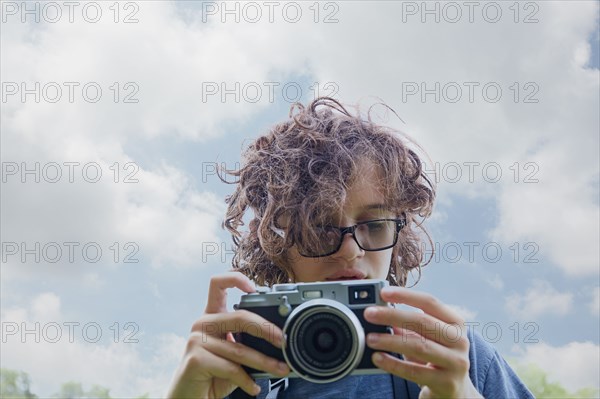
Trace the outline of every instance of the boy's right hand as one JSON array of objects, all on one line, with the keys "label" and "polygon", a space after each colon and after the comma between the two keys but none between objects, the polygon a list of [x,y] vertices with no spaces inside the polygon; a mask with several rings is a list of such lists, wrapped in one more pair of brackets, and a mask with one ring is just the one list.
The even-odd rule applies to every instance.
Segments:
[{"label": "boy's right hand", "polygon": [[[247,293],[255,292],[252,282],[240,272],[231,272],[211,278],[209,289],[208,301],[204,315],[194,323],[182,361],[176,373],[168,395],[169,398],[223,398],[239,387],[252,396],[261,392],[259,387],[240,365],[244,365],[282,377],[291,372],[286,364],[234,341],[233,333],[244,331],[267,341],[281,349],[283,336],[280,328],[254,313],[243,310],[227,312],[227,289],[236,287]],[[247,328],[250,323],[258,328]]]}]

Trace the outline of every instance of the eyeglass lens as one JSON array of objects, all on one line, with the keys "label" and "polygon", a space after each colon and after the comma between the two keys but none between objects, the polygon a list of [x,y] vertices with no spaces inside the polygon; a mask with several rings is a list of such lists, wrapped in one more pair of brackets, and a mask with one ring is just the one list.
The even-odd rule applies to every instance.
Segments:
[{"label": "eyeglass lens", "polygon": [[[354,235],[360,247],[366,250],[377,250],[392,246],[396,238],[396,221],[392,220],[379,220],[364,222],[357,225],[354,231]],[[318,236],[319,242],[318,248],[302,248],[301,254],[308,256],[317,256],[335,251],[340,245],[343,239],[340,228],[329,226],[322,226],[317,228],[316,232]]]}]

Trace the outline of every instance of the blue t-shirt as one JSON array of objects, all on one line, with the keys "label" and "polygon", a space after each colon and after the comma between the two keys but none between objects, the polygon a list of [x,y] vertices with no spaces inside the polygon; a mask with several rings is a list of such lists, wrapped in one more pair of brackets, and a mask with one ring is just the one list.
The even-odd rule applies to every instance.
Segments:
[{"label": "blue t-shirt", "polygon": [[[535,398],[497,351],[478,333],[468,327],[467,333],[470,343],[469,357],[470,361],[470,367],[469,374],[475,388],[487,399],[510,399]],[[323,384],[312,383],[300,378],[288,378],[288,386],[285,390],[281,390],[276,394],[277,399],[304,399],[308,398],[329,399],[365,399],[389,399],[394,398],[393,380],[391,374],[377,374],[373,375],[366,375],[348,376],[333,383]],[[269,393],[269,380],[261,379],[256,381],[261,387],[261,392],[256,398],[265,399]],[[395,399],[408,398],[405,390],[396,393]],[[272,399],[274,392],[268,398]]]}]

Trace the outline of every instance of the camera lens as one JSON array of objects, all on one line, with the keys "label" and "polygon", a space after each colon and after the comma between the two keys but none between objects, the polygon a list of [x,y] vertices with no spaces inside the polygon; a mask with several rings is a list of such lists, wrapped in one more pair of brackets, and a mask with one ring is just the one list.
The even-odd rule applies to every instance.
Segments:
[{"label": "camera lens", "polygon": [[303,362],[316,369],[325,370],[336,368],[349,356],[352,346],[352,335],[347,323],[337,315],[327,312],[323,312],[313,314],[303,320],[301,324],[297,326],[297,334],[299,346],[299,352],[302,357]]},{"label": "camera lens", "polygon": [[292,368],[299,376],[311,381],[324,383],[334,381],[343,377],[351,372],[361,360],[364,350],[364,333],[359,321],[351,310],[338,302],[322,299],[307,302],[295,309],[288,319],[284,328],[287,338],[284,350],[284,356]]},{"label": "camera lens", "polygon": [[330,352],[334,345],[334,332],[329,329],[324,329],[323,331],[319,331],[316,335],[314,345],[318,351]]}]

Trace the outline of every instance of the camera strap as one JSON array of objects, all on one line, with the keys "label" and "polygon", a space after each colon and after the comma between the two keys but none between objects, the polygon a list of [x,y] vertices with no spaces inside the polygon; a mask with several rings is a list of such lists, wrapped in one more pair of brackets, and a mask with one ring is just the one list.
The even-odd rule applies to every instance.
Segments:
[{"label": "camera strap", "polygon": [[[394,399],[418,399],[420,392],[420,388],[417,384],[413,382],[392,374],[392,383],[394,395]],[[400,354],[392,354],[400,359],[404,359],[404,357]]]},{"label": "camera strap", "polygon": [[[279,392],[283,391],[288,388],[289,384],[289,378],[288,377],[280,379],[268,379],[268,393],[265,399],[276,399],[279,393]],[[228,396],[228,399],[256,399],[257,397],[253,395],[248,394],[239,387]]]},{"label": "camera strap", "polygon": [[419,386],[415,383],[402,378],[392,374],[392,379],[394,398],[397,399],[418,399],[420,391]]},{"label": "camera strap", "polygon": [[285,377],[287,378],[277,379],[269,379],[268,383],[269,385],[269,392],[265,398],[266,399],[277,399],[278,393],[279,395],[280,390],[283,391],[288,388],[289,384],[289,378]]}]

